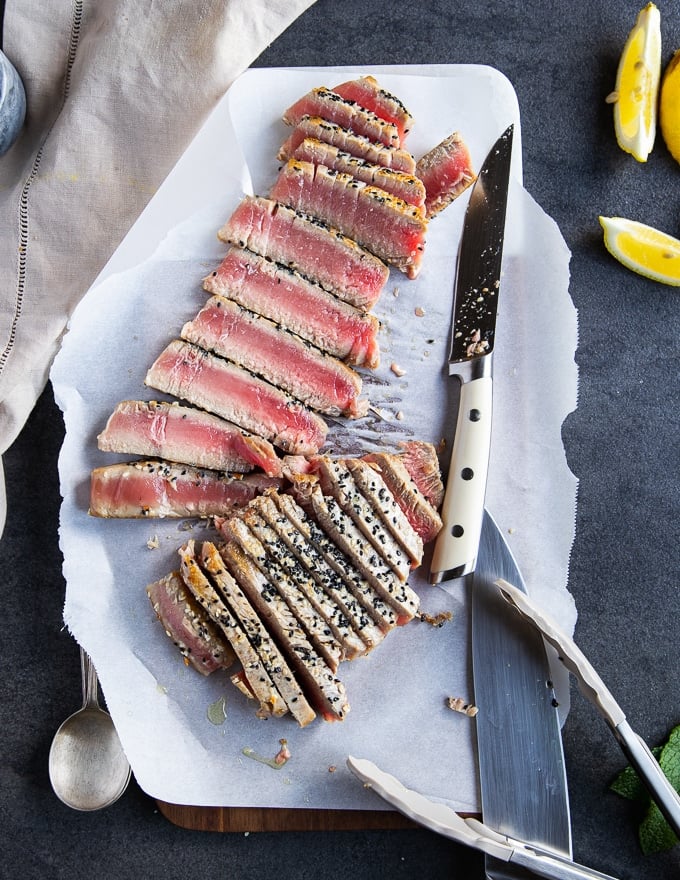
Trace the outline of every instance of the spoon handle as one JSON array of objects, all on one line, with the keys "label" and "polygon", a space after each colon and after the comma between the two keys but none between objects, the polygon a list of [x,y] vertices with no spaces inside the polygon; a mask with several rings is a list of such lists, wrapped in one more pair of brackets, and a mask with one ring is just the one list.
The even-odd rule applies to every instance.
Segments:
[{"label": "spoon handle", "polygon": [[91,708],[99,708],[98,695],[98,680],[95,668],[89,655],[80,647],[83,700],[83,706]]}]

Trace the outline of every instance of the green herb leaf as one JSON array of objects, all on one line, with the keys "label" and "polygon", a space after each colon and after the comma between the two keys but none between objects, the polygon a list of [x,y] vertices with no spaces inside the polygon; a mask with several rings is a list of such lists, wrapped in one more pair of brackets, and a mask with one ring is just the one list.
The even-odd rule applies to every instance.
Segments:
[{"label": "green herb leaf", "polygon": [[[678,843],[677,837],[652,799],[637,773],[632,767],[628,765],[612,782],[610,788],[618,794],[636,802],[645,811],[639,830],[639,839],[643,853],[648,854],[662,852],[670,849]],[[671,731],[666,745],[652,749],[653,754],[676,791],[680,792],[680,724]]]}]

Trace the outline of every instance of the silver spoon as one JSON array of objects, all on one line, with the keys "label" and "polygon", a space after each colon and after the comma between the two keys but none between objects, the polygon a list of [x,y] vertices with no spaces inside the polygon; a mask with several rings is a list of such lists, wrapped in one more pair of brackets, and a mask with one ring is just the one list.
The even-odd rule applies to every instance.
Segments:
[{"label": "silver spoon", "polygon": [[98,700],[98,682],[97,675],[89,655],[81,648],[81,665],[83,692],[83,707],[64,721],[55,734],[49,754],[49,775],[54,792],[63,803],[76,810],[91,811],[109,806],[123,794],[129,782],[131,771],[110,715],[100,707]]},{"label": "silver spoon", "polygon": [[24,122],[26,113],[26,96],[22,81],[17,71],[5,54],[0,49],[0,156],[4,155],[16,141]]}]

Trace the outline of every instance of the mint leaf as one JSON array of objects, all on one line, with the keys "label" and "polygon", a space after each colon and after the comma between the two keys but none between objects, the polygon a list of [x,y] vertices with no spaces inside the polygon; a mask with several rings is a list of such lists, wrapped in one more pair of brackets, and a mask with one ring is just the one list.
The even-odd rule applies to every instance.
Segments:
[{"label": "mint leaf", "polygon": [[[640,847],[645,855],[669,850],[679,842],[677,837],[634,770],[631,766],[627,766],[611,783],[610,788],[618,794],[635,802],[645,811],[639,830]],[[671,731],[665,746],[653,748],[652,753],[676,791],[680,792],[680,724]]]}]

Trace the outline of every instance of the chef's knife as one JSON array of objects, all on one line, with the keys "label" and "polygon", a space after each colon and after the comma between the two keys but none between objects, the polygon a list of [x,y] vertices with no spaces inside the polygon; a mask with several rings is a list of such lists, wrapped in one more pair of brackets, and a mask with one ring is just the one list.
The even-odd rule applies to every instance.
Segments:
[{"label": "chef's knife", "polygon": [[[476,570],[472,577],[471,598],[473,675],[480,776],[481,800],[483,823],[500,833],[571,859],[571,833],[567,783],[557,706],[543,640],[537,630],[519,615],[511,614],[495,583],[500,577],[526,592],[521,575],[505,540],[491,516],[484,511]],[[487,877],[497,880],[527,876],[523,871],[487,856]]]},{"label": "chef's knife", "polygon": [[512,124],[500,137],[490,151],[473,186],[466,212],[458,257],[449,358],[449,375],[456,375],[460,381],[459,408],[444,500],[441,511],[443,526],[436,541],[430,571],[430,582],[435,583],[463,576],[475,569],[486,487],[491,432],[492,398],[491,366],[499,291],[507,200],[512,151],[513,129]]}]

